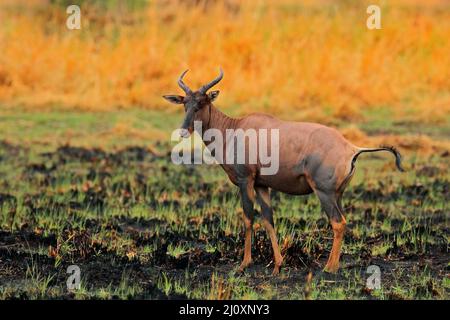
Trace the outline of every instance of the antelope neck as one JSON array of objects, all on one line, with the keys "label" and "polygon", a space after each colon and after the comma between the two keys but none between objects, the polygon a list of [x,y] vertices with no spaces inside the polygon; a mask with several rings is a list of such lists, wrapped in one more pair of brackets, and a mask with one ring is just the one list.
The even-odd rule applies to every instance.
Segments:
[{"label": "antelope neck", "polygon": [[209,108],[209,118],[208,122],[205,127],[206,130],[211,129],[211,128],[220,130],[225,137],[226,129],[236,129],[238,119],[233,118],[226,115],[220,111],[216,108],[214,106],[211,102]]}]

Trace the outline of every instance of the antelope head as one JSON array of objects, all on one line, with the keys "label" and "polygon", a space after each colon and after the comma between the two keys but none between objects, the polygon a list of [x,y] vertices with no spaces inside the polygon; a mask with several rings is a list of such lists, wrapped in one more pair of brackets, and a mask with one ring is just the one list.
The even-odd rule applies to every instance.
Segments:
[{"label": "antelope head", "polygon": [[218,90],[207,92],[210,89],[215,85],[220,82],[223,77],[223,72],[220,68],[220,73],[218,77],[201,87],[197,91],[193,91],[183,82],[183,78],[188,70],[184,71],[180,76],[178,80],[178,84],[185,93],[185,96],[177,95],[164,95],[163,97],[170,102],[176,104],[183,104],[185,109],[185,116],[180,129],[180,136],[187,139],[194,129],[194,121],[202,121],[203,124],[208,121],[210,111],[208,107],[215,100],[219,94]]}]

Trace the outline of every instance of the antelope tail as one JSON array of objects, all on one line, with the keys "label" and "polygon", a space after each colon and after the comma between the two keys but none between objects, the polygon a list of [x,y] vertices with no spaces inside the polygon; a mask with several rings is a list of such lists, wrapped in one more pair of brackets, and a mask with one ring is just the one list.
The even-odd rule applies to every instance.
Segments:
[{"label": "antelope tail", "polygon": [[355,154],[352,159],[352,170],[354,167],[354,165],[358,157],[361,153],[369,152],[388,151],[395,155],[395,162],[397,167],[399,171],[403,172],[405,171],[402,166],[401,163],[401,156],[397,149],[395,147],[391,146],[381,146],[377,148],[358,148],[358,150]]}]

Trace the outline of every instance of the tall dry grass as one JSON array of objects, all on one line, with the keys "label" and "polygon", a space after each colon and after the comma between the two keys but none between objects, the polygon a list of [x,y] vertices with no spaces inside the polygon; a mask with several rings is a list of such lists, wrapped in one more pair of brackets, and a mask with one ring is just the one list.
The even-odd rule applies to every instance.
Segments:
[{"label": "tall dry grass", "polygon": [[5,2],[0,8],[0,101],[3,107],[21,105],[32,108],[46,107],[103,110],[120,107],[168,108],[160,95],[177,92],[176,79],[185,68],[190,68],[186,80],[193,88],[217,75],[219,65],[225,70],[225,77],[219,87],[223,91],[218,104],[222,107],[240,107],[239,112],[264,111],[295,119],[319,120],[334,117],[355,121],[363,119],[363,111],[381,106],[391,108],[393,117],[434,123],[444,121],[450,110],[450,4],[446,1],[379,1],[382,8],[382,30],[367,30],[366,25],[368,1],[267,1],[200,1],[188,0],[151,2],[141,10],[105,10],[82,2],[82,30],[70,31],[65,28],[66,8],[41,1],[22,2],[19,9],[16,1]]}]

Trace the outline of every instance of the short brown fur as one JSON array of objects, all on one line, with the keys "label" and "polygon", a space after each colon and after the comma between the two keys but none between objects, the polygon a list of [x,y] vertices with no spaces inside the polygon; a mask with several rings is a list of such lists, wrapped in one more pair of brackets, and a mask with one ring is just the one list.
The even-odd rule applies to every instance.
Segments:
[{"label": "short brown fur", "polygon": [[215,79],[194,92],[182,82],[186,71],[179,77],[178,84],[187,93],[185,97],[176,95],[164,96],[170,102],[184,105],[186,113],[181,129],[183,137],[194,130],[194,121],[201,121],[203,132],[211,128],[220,130],[224,137],[226,129],[257,129],[279,129],[279,171],[273,175],[261,175],[261,166],[257,164],[220,164],[232,182],[239,187],[244,211],[243,217],[245,230],[245,239],[244,258],[239,270],[243,271],[252,262],[251,253],[251,238],[254,219],[254,203],[256,199],[260,205],[263,224],[270,238],[274,254],[275,264],[273,274],[278,274],[283,260],[278,245],[273,219],[273,212],[270,202],[270,188],[292,195],[306,195],[314,192],[319,198],[322,208],[328,216],[334,234],[332,249],[324,270],[335,273],[339,268],[339,258],[345,232],[346,223],[341,205],[342,194],[354,174],[356,158],[364,152],[389,151],[395,155],[397,168],[402,171],[400,154],[392,147],[368,148],[359,148],[350,143],[335,129],[315,123],[283,121],[266,114],[254,114],[238,119],[227,116],[214,107],[213,102],[218,95],[218,91],[206,92],[223,78],[223,72]]}]

